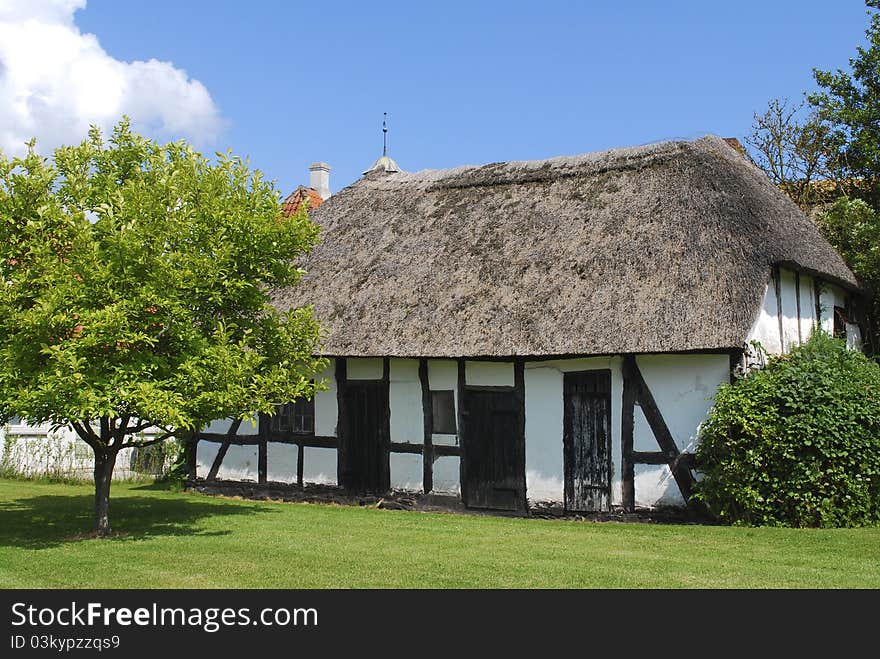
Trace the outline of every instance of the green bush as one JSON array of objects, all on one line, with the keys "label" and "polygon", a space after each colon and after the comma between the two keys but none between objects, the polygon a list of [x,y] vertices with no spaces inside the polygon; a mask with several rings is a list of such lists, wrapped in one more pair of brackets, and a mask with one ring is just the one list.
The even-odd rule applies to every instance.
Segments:
[{"label": "green bush", "polygon": [[880,367],[859,352],[846,349],[844,342],[817,331],[804,345],[794,348],[790,354],[770,359],[766,367],[719,389],[714,406],[702,428],[696,458],[702,477],[696,488],[696,496],[720,522],[759,525],[786,525],[802,527],[859,526],[880,522]]}]

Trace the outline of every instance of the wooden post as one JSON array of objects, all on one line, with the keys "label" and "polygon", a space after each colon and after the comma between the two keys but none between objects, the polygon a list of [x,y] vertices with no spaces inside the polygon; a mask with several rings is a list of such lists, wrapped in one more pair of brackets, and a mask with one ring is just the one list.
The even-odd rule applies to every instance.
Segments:
[{"label": "wooden post", "polygon": [[464,408],[466,377],[465,360],[462,358],[457,360],[457,396],[458,400],[457,413],[457,429],[460,453],[460,463],[459,467],[460,477],[460,488],[462,501],[467,503],[467,483],[466,472],[467,468],[466,451],[464,450],[465,436],[465,425],[464,418],[466,415]]},{"label": "wooden post", "polygon": [[260,413],[258,417],[258,431],[259,435],[258,454],[258,484],[264,484],[267,482],[268,442],[268,435],[270,419],[268,415]]},{"label": "wooden post", "polygon": [[391,455],[390,449],[391,445],[390,418],[391,420],[390,395],[390,357],[383,357],[383,370],[382,379],[385,392],[386,407],[384,411],[382,434],[383,451],[386,458],[383,462],[382,467],[382,475],[383,489],[387,486],[389,490],[391,486],[390,459]]},{"label": "wooden post", "polygon": [[633,355],[624,355],[622,366],[623,383],[621,431],[621,462],[622,506],[626,511],[633,511],[635,507],[634,484],[634,466],[632,460],[634,441],[634,410],[636,395],[636,386],[633,380],[633,372],[635,364],[635,359]]},{"label": "wooden post", "polygon": [[338,443],[337,456],[337,484],[341,485],[341,476],[345,458],[347,431],[346,398],[347,370],[347,365],[345,357],[337,357],[335,361],[335,376],[337,387],[337,407],[338,411],[337,430]]},{"label": "wooden post", "polygon": [[297,459],[297,483],[298,487],[303,488],[304,460],[304,444],[301,438],[297,443],[298,450]]},{"label": "wooden post", "polygon": [[523,512],[528,511],[527,489],[525,463],[525,397],[524,374],[524,359],[519,358],[514,361],[514,394],[518,410],[517,433],[516,439],[520,444],[521,455],[523,456],[523,469],[520,478],[522,497],[519,503]]},{"label": "wooden post", "polygon": [[419,360],[419,376],[421,387],[423,415],[423,492],[428,493],[433,490],[433,463],[434,459],[432,438],[433,428],[433,402],[429,383],[428,366],[427,359],[423,358]]}]

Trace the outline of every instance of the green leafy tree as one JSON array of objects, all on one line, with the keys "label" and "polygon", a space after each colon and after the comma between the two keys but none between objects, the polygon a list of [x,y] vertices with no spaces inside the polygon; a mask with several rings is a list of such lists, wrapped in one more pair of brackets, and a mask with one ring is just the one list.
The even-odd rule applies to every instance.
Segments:
[{"label": "green leafy tree", "polygon": [[867,307],[862,314],[868,330],[865,338],[870,344],[871,352],[876,354],[877,350],[875,343],[880,327],[880,258],[880,214],[865,201],[844,196],[839,198],[825,210],[817,214],[816,221],[825,238],[835,247],[858,278],[865,291]]},{"label": "green leafy tree", "polygon": [[142,447],[174,436],[186,438],[211,419],[272,412],[275,404],[313,395],[313,375],[325,365],[316,355],[320,331],[308,308],[279,314],[268,302],[272,287],[293,285],[303,276],[295,257],[315,245],[318,231],[303,212],[283,218],[276,188],[239,158],[220,154],[214,164],[183,142],[162,145],[133,133],[127,119],[122,119],[107,143],[95,127],[81,145],[57,149],[51,161],[36,155],[32,142],[26,157],[9,159],[0,154],[0,411],[3,421],[16,414],[30,423],[72,427],[94,453],[96,534],[110,534],[109,497],[111,474],[120,449]]},{"label": "green leafy tree", "polygon": [[849,59],[851,71],[838,70],[833,72],[814,69],[813,74],[821,90],[810,95],[809,100],[818,112],[819,119],[828,125],[836,137],[836,147],[832,157],[840,169],[839,177],[843,179],[859,179],[863,185],[856,188],[867,197],[875,209],[880,208],[880,11],[880,0],[866,0],[869,17],[869,26],[865,33],[867,38],[867,47],[857,46],[857,56]]},{"label": "green leafy tree", "polygon": [[806,343],[793,349],[790,354],[771,358],[766,367],[719,389],[707,420],[701,428],[696,456],[698,470],[703,474],[694,495],[722,522],[758,525],[788,525],[801,527],[866,525],[880,523],[880,367],[858,351],[848,350],[844,342],[817,330]]}]

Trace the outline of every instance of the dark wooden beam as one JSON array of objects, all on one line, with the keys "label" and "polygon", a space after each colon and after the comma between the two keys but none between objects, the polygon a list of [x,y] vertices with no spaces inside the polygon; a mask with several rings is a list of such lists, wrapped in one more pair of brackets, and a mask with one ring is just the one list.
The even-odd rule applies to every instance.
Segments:
[{"label": "dark wooden beam", "polygon": [[385,408],[382,421],[381,436],[386,459],[382,461],[381,468],[382,472],[380,481],[384,484],[382,489],[390,489],[391,479],[390,459],[391,447],[391,427],[390,384],[390,357],[383,357],[383,372],[382,376],[385,398]]},{"label": "dark wooden beam", "polygon": [[241,419],[235,419],[231,424],[229,429],[226,434],[225,439],[219,448],[211,467],[206,477],[206,481],[211,481],[216,480],[217,474],[224,458],[233,439],[237,436],[238,430],[242,422]]},{"label": "dark wooden beam", "polygon": [[694,479],[689,468],[679,459],[680,452],[671,433],[668,428],[656,402],[639,369],[635,358],[633,357],[630,367],[630,375],[636,386],[638,401],[643,413],[660,448],[667,458],[667,462],[685,501],[689,501],[693,490]]},{"label": "dark wooden beam", "polygon": [[821,329],[821,295],[822,281],[817,277],[813,277],[813,288],[815,299],[815,307],[816,327]]},{"label": "dark wooden beam", "polygon": [[[634,464],[665,465],[669,465],[669,460],[667,454],[662,452],[647,452],[633,451],[631,454],[631,459]],[[693,468],[694,464],[694,455],[690,453],[680,453],[678,459],[678,464],[688,468]]]},{"label": "dark wooden beam", "polygon": [[466,371],[464,359],[458,359],[457,362],[457,422],[457,430],[460,453],[459,469],[460,475],[460,488],[462,501],[467,501],[467,480],[466,476],[467,464],[465,452],[461,449],[466,441],[465,432],[465,425],[464,395],[466,383]]},{"label": "dark wooden beam", "polygon": [[523,457],[522,471],[520,475],[520,485],[521,498],[519,502],[520,509],[524,512],[528,510],[525,458],[526,449],[525,444],[525,420],[526,416],[525,405],[524,364],[524,359],[520,358],[514,361],[514,397],[516,401],[518,411],[517,430],[516,440],[520,444],[519,448]]},{"label": "dark wooden beam", "polygon": [[301,440],[297,444],[297,484],[299,487],[303,487],[304,477],[304,450],[305,446]]},{"label": "dark wooden beam", "polygon": [[423,418],[423,492],[428,493],[433,490],[433,461],[434,461],[432,436],[433,432],[433,403],[430,389],[427,359],[419,359],[419,378],[421,387]]},{"label": "dark wooden beam", "polygon": [[268,446],[268,439],[269,419],[268,415],[260,414],[258,418],[258,434],[259,438],[258,451],[258,484],[264,484],[267,482],[268,460],[267,454]]},{"label": "dark wooden beam", "polygon": [[443,457],[461,457],[461,447],[459,446],[437,444],[432,447],[434,458]]},{"label": "dark wooden beam", "polygon": [[467,390],[474,391],[489,391],[506,392],[510,392],[515,390],[515,384],[513,387],[509,386],[499,385],[466,385]]},{"label": "dark wooden beam", "polygon": [[633,378],[635,359],[633,355],[624,355],[622,367],[623,382],[621,432],[621,471],[622,493],[622,507],[629,512],[635,509],[634,476],[634,465],[632,459],[634,440],[634,408],[636,396],[636,384]]},{"label": "dark wooden beam", "polygon": [[[298,445],[302,444],[307,447],[320,448],[338,448],[338,438],[330,436],[302,435],[287,431],[278,431],[270,430],[267,434],[267,442],[276,443]],[[231,437],[216,433],[202,433],[197,436],[199,441],[245,446],[258,446],[262,440],[261,435],[238,435]]]},{"label": "dark wooden beam", "polygon": [[423,445],[414,443],[404,442],[391,442],[390,447],[390,452],[397,453],[416,454],[423,455]]},{"label": "dark wooden beam", "polygon": [[338,444],[337,451],[337,483],[339,483],[340,475],[345,464],[345,439],[347,435],[347,422],[348,416],[346,409],[347,363],[345,357],[338,357],[335,361],[335,375],[337,390],[337,408],[338,412],[337,425]]}]

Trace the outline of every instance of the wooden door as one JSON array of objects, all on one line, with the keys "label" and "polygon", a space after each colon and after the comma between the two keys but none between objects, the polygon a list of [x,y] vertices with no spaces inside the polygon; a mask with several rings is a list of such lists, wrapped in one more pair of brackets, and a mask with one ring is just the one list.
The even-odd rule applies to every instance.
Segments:
[{"label": "wooden door", "polygon": [[525,451],[522,421],[521,401],[513,389],[479,389],[466,387],[462,392],[461,448],[462,452],[462,498],[467,507],[517,511],[521,512],[526,510],[525,487]]},{"label": "wooden door", "polygon": [[384,381],[347,381],[344,386],[343,405],[339,412],[340,424],[339,432],[338,473],[339,483],[343,488],[355,492],[385,493],[390,487],[390,429],[388,383]]},{"label": "wooden door", "polygon": [[594,370],[564,373],[564,402],[563,439],[564,461],[564,488],[565,506],[566,510],[591,512],[610,510],[611,484],[611,370]]}]

